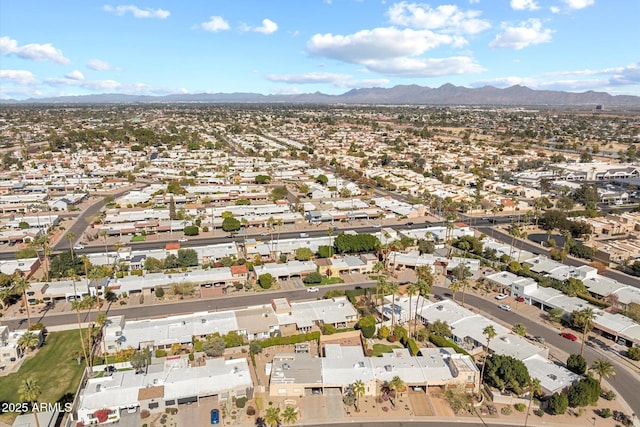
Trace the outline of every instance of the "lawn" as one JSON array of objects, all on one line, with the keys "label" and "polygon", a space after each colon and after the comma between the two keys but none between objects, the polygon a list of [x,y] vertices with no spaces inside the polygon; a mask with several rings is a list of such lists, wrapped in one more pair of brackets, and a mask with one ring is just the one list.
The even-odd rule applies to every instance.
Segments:
[{"label": "lawn", "polygon": [[[43,346],[38,350],[36,354],[24,362],[18,372],[0,377],[0,402],[20,402],[17,390],[24,379],[31,377],[37,379],[42,393],[37,401],[47,403],[55,403],[68,393],[74,396],[81,378],[84,364],[79,365],[73,357],[73,353],[80,350],[79,334],[77,330],[54,332],[49,333]],[[16,414],[5,413],[0,416],[0,420],[11,424]]]},{"label": "lawn", "polygon": [[394,346],[382,344],[374,344],[373,347],[373,357],[378,357],[382,355],[384,353],[392,353],[394,348],[402,348],[401,346],[397,345],[392,345]]}]

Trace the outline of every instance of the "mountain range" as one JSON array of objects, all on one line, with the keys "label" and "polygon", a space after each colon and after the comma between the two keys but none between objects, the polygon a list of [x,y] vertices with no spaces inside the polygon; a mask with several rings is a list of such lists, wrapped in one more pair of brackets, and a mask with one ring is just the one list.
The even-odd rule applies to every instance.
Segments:
[{"label": "mountain range", "polygon": [[255,93],[220,93],[176,94],[160,96],[116,94],[106,94],[67,96],[44,98],[32,98],[24,100],[1,100],[1,104],[104,104],[209,103],[262,103],[313,104],[359,104],[382,105],[450,105],[543,106],[584,106],[595,107],[596,105],[640,108],[640,97],[628,95],[613,95],[603,92],[590,91],[579,93],[530,89],[524,86],[517,85],[502,89],[491,86],[486,86],[479,88],[469,88],[446,84],[437,88],[433,88],[416,85],[400,85],[389,88],[372,88],[354,89],[339,95],[329,95],[318,92],[305,94],[285,95],[266,95]]}]

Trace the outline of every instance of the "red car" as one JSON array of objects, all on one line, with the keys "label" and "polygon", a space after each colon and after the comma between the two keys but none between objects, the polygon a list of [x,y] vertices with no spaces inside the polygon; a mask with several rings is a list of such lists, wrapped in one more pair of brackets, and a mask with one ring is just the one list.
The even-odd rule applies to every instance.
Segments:
[{"label": "red car", "polygon": [[572,341],[577,341],[578,338],[574,335],[572,333],[564,332],[563,332],[559,334],[561,335],[561,336]]}]

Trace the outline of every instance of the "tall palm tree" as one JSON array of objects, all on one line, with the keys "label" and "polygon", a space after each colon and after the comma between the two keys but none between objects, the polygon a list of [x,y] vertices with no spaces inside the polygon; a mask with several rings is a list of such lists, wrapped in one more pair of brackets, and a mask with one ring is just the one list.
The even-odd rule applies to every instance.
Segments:
[{"label": "tall palm tree", "polygon": [[[407,286],[406,291],[406,292],[409,296],[409,310],[411,310],[412,304],[412,297],[417,294],[418,294],[419,290],[419,288],[417,284],[412,283]],[[411,319],[409,319],[409,334],[410,338],[412,336],[411,331]],[[414,330],[414,335],[415,333],[415,328]],[[414,324],[415,326],[415,322],[413,322]]]},{"label": "tall palm tree", "polygon": [[596,359],[590,368],[590,372],[592,372],[598,375],[600,385],[603,378],[607,379],[610,377],[615,377],[616,373],[613,364],[609,361],[605,359]]},{"label": "tall palm tree", "polygon": [[281,425],[282,419],[280,411],[280,408],[273,406],[268,408],[264,417],[264,420],[266,424],[272,427],[277,427]]},{"label": "tall palm tree", "polygon": [[85,360],[86,366],[89,367],[90,362],[88,356],[82,329],[80,315],[80,309],[83,307],[82,302],[78,298],[76,286],[76,280],[77,278],[75,270],[69,268],[67,275],[71,279],[74,290],[74,300],[72,303],[72,308],[76,311],[78,327],[79,334],[81,346]]},{"label": "tall palm tree", "polygon": [[361,380],[356,380],[352,385],[352,389],[356,402],[355,400],[356,410],[357,410],[359,402],[359,398],[365,395],[365,385],[363,381]]},{"label": "tall palm tree", "polygon": [[486,351],[487,355],[485,356],[485,360],[482,367],[481,375],[480,380],[480,384],[482,384],[483,377],[486,364],[486,357],[488,357],[490,343],[491,341],[497,334],[493,325],[489,325],[484,328],[482,332],[485,336],[487,339]]},{"label": "tall palm tree", "polygon": [[583,333],[581,346],[581,350],[580,354],[583,355],[584,347],[587,333],[593,326],[596,316],[594,310],[590,307],[586,307],[579,311],[579,317],[583,325]]},{"label": "tall palm tree", "polygon": [[295,408],[291,406],[287,406],[283,412],[282,413],[282,421],[287,424],[294,424],[297,422],[298,418],[298,410]]},{"label": "tall palm tree", "polygon": [[395,327],[395,298],[399,291],[399,284],[396,282],[392,282],[388,283],[388,292],[391,293],[392,297],[392,308],[391,312],[392,318],[392,331]]},{"label": "tall palm tree", "polygon": [[456,280],[455,280],[449,285],[449,289],[451,289],[452,293],[452,297],[454,302],[456,301],[455,297],[456,293],[460,290],[461,286],[461,285],[460,281]]},{"label": "tall palm tree", "polygon": [[32,405],[35,420],[36,424],[36,427],[40,427],[38,416],[38,412],[37,405],[35,405],[36,402],[41,393],[41,389],[39,385],[37,380],[33,378],[27,378],[22,381],[18,389],[19,398],[23,401],[27,402]]},{"label": "tall palm tree", "polygon": [[21,276],[14,276],[13,281],[13,286],[12,286],[14,294],[21,293],[23,301],[26,311],[28,323],[28,327],[31,327],[31,322],[29,304],[26,293],[31,286],[29,282],[25,278]]},{"label": "tall palm tree", "polygon": [[540,394],[541,392],[541,381],[537,378],[532,378],[529,385],[530,391],[530,397],[527,410],[527,415],[526,413],[524,427],[526,427],[531,406],[532,403],[534,399],[534,395],[536,394]]},{"label": "tall palm tree", "polygon": [[65,235],[69,242],[69,246],[71,257],[72,262],[74,258],[74,254],[73,243],[75,240],[75,233],[71,232],[73,231],[68,231]]}]

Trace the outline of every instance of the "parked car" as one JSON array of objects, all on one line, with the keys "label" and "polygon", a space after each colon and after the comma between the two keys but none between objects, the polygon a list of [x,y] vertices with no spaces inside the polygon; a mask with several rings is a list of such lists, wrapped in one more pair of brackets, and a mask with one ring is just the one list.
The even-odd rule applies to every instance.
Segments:
[{"label": "parked car", "polygon": [[212,409],[210,413],[210,421],[212,425],[216,425],[219,424],[219,410],[217,409]]},{"label": "parked car", "polygon": [[497,300],[502,300],[507,298],[508,296],[508,295],[501,293],[495,296],[496,301]]},{"label": "parked car", "polygon": [[510,306],[511,305],[506,304],[502,304],[498,306],[500,307],[499,308],[506,311],[510,311],[512,310]]},{"label": "parked car", "polygon": [[572,341],[577,341],[577,337],[571,333],[567,332],[563,332],[559,334],[564,338],[568,339]]}]

